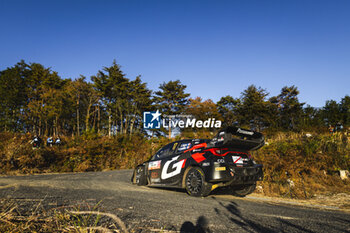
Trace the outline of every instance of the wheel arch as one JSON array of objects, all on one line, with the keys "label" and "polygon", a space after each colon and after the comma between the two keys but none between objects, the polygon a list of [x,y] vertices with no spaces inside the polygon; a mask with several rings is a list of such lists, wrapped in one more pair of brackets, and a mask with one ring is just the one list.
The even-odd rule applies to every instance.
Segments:
[{"label": "wheel arch", "polygon": [[200,166],[197,164],[192,164],[188,166],[185,170],[182,177],[181,187],[184,188],[185,188],[185,179],[187,174],[191,168],[196,167],[201,168],[202,170],[201,166]]},{"label": "wheel arch", "polygon": [[137,166],[136,167],[134,170],[132,178],[132,183],[134,184],[138,183],[136,181],[136,174],[138,169],[141,168],[142,170],[143,175],[145,179],[146,183],[142,185],[146,185],[149,184],[149,180],[147,174],[146,166],[145,164],[141,164]]}]

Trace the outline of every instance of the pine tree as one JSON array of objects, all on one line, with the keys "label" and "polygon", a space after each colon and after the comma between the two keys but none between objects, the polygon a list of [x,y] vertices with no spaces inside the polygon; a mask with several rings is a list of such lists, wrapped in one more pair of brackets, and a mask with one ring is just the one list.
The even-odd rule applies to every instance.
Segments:
[{"label": "pine tree", "polygon": [[236,99],[231,96],[227,95],[228,96],[223,97],[216,103],[219,114],[220,113],[223,119],[223,126],[231,126],[238,122],[238,114],[237,110],[239,105],[241,104],[240,99]]},{"label": "pine tree", "polygon": [[340,103],[340,110],[342,115],[342,119],[344,126],[349,127],[350,127],[350,97],[349,95],[345,95],[347,96],[343,97]]},{"label": "pine tree", "polygon": [[322,113],[324,121],[326,124],[334,126],[340,122],[341,122],[342,118],[342,116],[340,106],[336,101],[332,100],[328,100],[323,108]]},{"label": "pine tree", "polygon": [[259,131],[264,128],[268,126],[267,120],[270,114],[269,110],[270,102],[266,101],[266,97],[268,94],[265,89],[259,88],[251,84],[247,89],[243,91],[241,97],[240,104],[237,109],[240,125],[249,126],[254,129]]},{"label": "pine tree", "polygon": [[280,120],[282,128],[289,130],[289,129],[294,130],[296,130],[301,119],[302,119],[303,109],[303,105],[306,103],[300,103],[298,97],[299,92],[297,88],[298,87],[292,86],[288,87],[286,86],[282,88],[281,92],[277,97],[278,107],[280,118]]},{"label": "pine tree", "polygon": [[[188,103],[188,98],[191,94],[185,93],[186,85],[180,84],[182,83],[178,80],[174,81],[169,81],[168,83],[164,83],[160,85],[159,89],[161,89],[159,91],[155,92],[154,101],[156,104],[157,109],[161,111],[163,113],[161,114],[171,115],[175,115],[183,113],[185,107]],[[171,127],[169,127],[168,132],[169,138],[171,138]]]}]

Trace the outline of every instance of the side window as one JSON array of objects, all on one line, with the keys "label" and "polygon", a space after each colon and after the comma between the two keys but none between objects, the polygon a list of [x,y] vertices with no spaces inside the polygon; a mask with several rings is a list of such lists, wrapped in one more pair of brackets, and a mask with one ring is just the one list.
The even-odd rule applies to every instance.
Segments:
[{"label": "side window", "polygon": [[170,143],[172,144],[169,144],[160,149],[155,155],[153,159],[159,159],[167,157],[169,155],[170,155],[172,149],[174,145],[174,143]]},{"label": "side window", "polygon": [[182,142],[179,146],[177,150],[177,152],[182,152],[190,148],[191,146],[191,142],[189,141],[185,142]]}]

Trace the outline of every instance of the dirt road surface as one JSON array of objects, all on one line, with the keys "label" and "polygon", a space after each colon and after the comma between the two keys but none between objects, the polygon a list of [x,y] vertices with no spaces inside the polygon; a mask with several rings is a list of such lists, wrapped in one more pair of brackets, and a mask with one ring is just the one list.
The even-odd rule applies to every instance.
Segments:
[{"label": "dirt road surface", "polygon": [[121,170],[117,171],[61,174],[32,175],[26,176],[0,176],[0,199],[7,199],[16,201],[25,208],[32,209],[40,202],[45,209],[64,209],[71,205],[77,208],[89,208],[116,215],[123,221],[130,232],[350,232],[350,214],[342,211],[328,210],[274,203],[267,201],[250,198],[240,198],[227,195],[216,194],[203,198],[196,198],[188,196],[184,191],[135,186],[130,183],[130,178],[133,170]]}]

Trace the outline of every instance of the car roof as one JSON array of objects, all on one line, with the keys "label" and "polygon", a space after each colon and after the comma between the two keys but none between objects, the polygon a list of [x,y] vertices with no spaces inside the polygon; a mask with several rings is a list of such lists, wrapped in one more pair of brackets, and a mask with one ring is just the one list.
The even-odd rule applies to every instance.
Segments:
[{"label": "car roof", "polygon": [[210,139],[181,139],[183,140],[174,141],[173,143],[188,142],[189,141],[193,142],[191,141],[196,141],[197,140],[203,142],[208,142],[212,140]]}]

